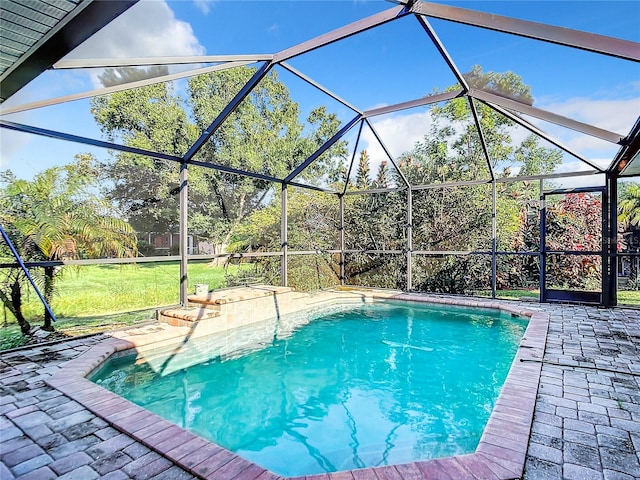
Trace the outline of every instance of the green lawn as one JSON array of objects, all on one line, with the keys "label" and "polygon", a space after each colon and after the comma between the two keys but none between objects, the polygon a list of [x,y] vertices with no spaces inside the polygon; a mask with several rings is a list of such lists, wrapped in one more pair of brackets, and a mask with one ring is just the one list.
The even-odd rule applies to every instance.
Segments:
[{"label": "green lawn", "polygon": [[[179,303],[179,262],[159,262],[133,265],[96,265],[77,267],[65,267],[56,280],[56,293],[52,302],[52,308],[58,320],[55,325],[57,331],[73,335],[80,335],[92,332],[117,328],[144,322],[154,318],[154,308]],[[190,263],[188,268],[189,292],[193,292],[195,283],[208,283],[210,289],[226,287],[225,268],[218,266],[213,266],[208,263]],[[7,326],[0,329],[0,350],[22,345],[21,335],[12,315],[6,310]],[[41,325],[43,308],[34,291],[29,291],[22,311],[33,326]],[[228,273],[237,272],[237,266],[228,268]]]},{"label": "green lawn", "polygon": [[[124,312],[179,303],[179,262],[160,262],[158,263],[143,263],[135,265],[102,265],[75,267],[66,267],[56,279],[56,293],[52,302],[52,309],[58,318],[83,317]],[[189,291],[192,292],[196,283],[208,283],[212,289],[225,286],[224,268],[203,263],[193,263],[188,266]],[[35,293],[31,292],[24,310],[27,319],[42,315],[42,306],[39,302]]]},{"label": "green lawn", "polygon": [[[75,267],[65,267],[57,279],[57,291],[51,306],[59,321],[55,325],[56,330],[70,335],[77,335],[123,327],[144,322],[154,318],[155,308],[179,303],[179,262],[159,262],[134,265],[102,265]],[[196,283],[208,283],[210,289],[226,287],[225,268],[204,262],[188,264],[189,292],[193,292]],[[7,325],[0,329],[0,351],[22,345],[24,341],[11,314],[6,310]],[[43,307],[32,290],[28,295],[24,308],[25,315],[34,326],[41,325]],[[500,290],[495,293],[498,298],[516,299],[526,297],[537,299],[540,293],[536,290]],[[618,304],[640,305],[640,291],[618,291]],[[491,296],[491,291],[476,291],[475,296]],[[238,266],[229,268],[227,273],[236,274]]]},{"label": "green lawn", "polygon": [[[539,299],[539,290],[513,289],[515,290],[496,290],[496,298],[501,299],[506,299],[517,300],[521,298],[528,298]],[[473,292],[474,295],[478,296],[487,297],[491,297],[491,290],[482,290]]]},{"label": "green lawn", "polygon": [[[496,290],[496,298],[514,299],[527,298],[539,299],[539,290],[519,290]],[[619,305],[623,305],[640,306],[640,291],[618,290],[617,299]],[[482,296],[491,296],[491,291],[482,291],[474,292],[475,295]]]},{"label": "green lawn", "polygon": [[617,301],[618,299],[618,304],[623,305],[631,305],[636,306],[640,305],[640,291],[635,290],[631,291],[624,291],[618,290]]}]

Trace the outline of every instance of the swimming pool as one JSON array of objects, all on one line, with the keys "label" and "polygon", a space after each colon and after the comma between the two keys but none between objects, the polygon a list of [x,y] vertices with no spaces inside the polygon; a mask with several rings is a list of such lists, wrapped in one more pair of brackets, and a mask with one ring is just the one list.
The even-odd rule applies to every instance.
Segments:
[{"label": "swimming pool", "polygon": [[388,301],[344,306],[280,318],[195,341],[182,356],[159,351],[149,362],[137,363],[134,355],[110,361],[92,380],[172,422],[229,449],[250,460],[281,475],[301,475],[407,462],[474,452],[526,327],[526,321],[500,311]]}]

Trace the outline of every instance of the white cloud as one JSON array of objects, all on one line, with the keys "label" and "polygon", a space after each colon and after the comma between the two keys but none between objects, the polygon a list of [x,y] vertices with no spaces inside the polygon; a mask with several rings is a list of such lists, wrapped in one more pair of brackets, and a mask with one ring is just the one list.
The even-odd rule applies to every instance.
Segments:
[{"label": "white cloud", "polygon": [[[141,0],[120,16],[71,52],[66,58],[112,58],[203,55],[205,50],[196,37],[190,24],[176,18],[174,13],[164,0]],[[102,86],[98,79],[101,69],[94,69],[79,73],[77,71],[55,72],[55,76],[45,77],[50,71],[43,74],[9,100],[7,105],[24,103],[35,100],[73,93],[86,89],[86,81],[88,71],[94,88],[98,88]],[[39,141],[33,146],[34,136],[2,129],[0,147],[0,168],[21,169],[31,158],[46,157],[52,160],[57,155],[41,147]],[[47,115],[46,110],[36,110],[7,117],[12,121],[34,124],[32,117]],[[61,155],[57,161],[64,164],[70,157]],[[37,154],[33,152],[38,149],[43,150]],[[29,176],[25,172],[21,177]]]},{"label": "white cloud", "polygon": [[[621,125],[633,124],[640,108],[635,100],[591,100],[584,98],[574,99],[548,104],[540,108],[588,123],[599,123],[599,127],[619,131]],[[416,113],[391,115],[372,123],[394,160],[401,154],[413,148],[417,142],[421,141],[432,125],[432,119],[428,110]],[[529,121],[574,151],[602,168],[606,168],[619,148],[618,145],[529,117]],[[374,176],[380,163],[388,158],[373,134],[368,130],[364,130],[359,150],[366,148],[370,156],[371,171]],[[591,170],[590,166],[565,153],[563,163],[558,167],[557,172],[569,172]],[[521,142],[531,133],[523,128],[514,128],[510,133],[515,145]],[[569,182],[584,184],[595,181],[592,177],[587,177],[582,180],[572,180]],[[599,112],[597,116],[594,112]]]},{"label": "white cloud", "polygon": [[638,117],[640,110],[640,97],[636,97],[631,99],[601,99],[599,100],[582,97],[569,98],[560,102],[548,103],[539,107],[545,110],[573,119],[614,132],[624,135],[628,134],[630,129],[633,125]]},{"label": "white cloud", "polygon": [[593,168],[584,162],[569,156],[565,155],[561,164],[556,168],[555,173],[567,173],[593,170]]},{"label": "white cloud", "polygon": [[[605,178],[603,174],[596,174],[594,175],[589,175],[570,177],[558,178],[551,180],[546,180],[547,184],[545,188],[550,188],[551,184],[557,188],[574,188],[600,186],[604,185]],[[593,170],[590,166],[578,160],[571,160],[569,161],[565,158],[560,166],[556,170],[557,173],[569,173]],[[604,161],[605,164],[610,161]]]},{"label": "white cloud", "polygon": [[508,127],[508,132],[512,139],[513,145],[517,146],[522,144],[531,134],[531,132],[525,128],[520,126],[515,126],[509,129]]},{"label": "white cloud", "polygon": [[176,18],[174,13],[164,0],[142,0],[79,46],[68,55],[72,58],[116,58],[140,56],[151,57],[157,56],[198,55],[203,54],[205,50],[196,37],[190,24]]},{"label": "white cloud", "polygon": [[[431,127],[432,119],[428,110],[415,113],[403,114],[397,114],[371,123],[395,161],[403,153],[413,148],[417,142],[422,140]],[[359,149],[366,149],[370,157],[371,171],[374,175],[382,161],[389,160],[381,145],[370,130],[366,129],[363,133]]]},{"label": "white cloud", "polygon": [[211,10],[211,5],[216,0],[194,0],[195,5],[203,14],[207,15]]},{"label": "white cloud", "polygon": [[[142,0],[79,46],[70,53],[66,58],[113,58],[180,56],[204,55],[205,50],[195,35],[190,24],[176,18],[174,13],[164,0]],[[99,72],[93,71],[91,75],[95,86],[101,86],[97,79]]]},{"label": "white cloud", "polygon": [[[634,98],[602,99],[579,97],[574,97],[559,101],[549,99],[545,102],[540,102],[536,106],[544,110],[625,136],[637,119],[640,111],[640,97],[636,96]],[[545,122],[525,115],[526,119],[546,133],[552,138],[559,141],[571,150],[602,167],[607,167],[619,149],[619,145],[567,128],[554,124]],[[625,91],[626,95],[637,91],[637,85],[631,84]]]}]

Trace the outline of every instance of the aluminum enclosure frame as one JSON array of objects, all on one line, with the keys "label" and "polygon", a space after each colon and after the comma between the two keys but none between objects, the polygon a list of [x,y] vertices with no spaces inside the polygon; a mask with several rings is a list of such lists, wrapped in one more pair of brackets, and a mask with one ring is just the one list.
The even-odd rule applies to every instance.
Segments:
[{"label": "aluminum enclosure frame", "polygon": [[[0,118],[0,127],[17,131],[180,163],[180,301],[185,306],[187,302],[187,262],[192,257],[187,254],[187,219],[188,167],[210,168],[228,173],[266,180],[280,185],[282,193],[281,216],[281,251],[267,254],[280,256],[282,282],[286,286],[288,255],[308,253],[290,251],[287,242],[288,186],[302,187],[337,195],[340,214],[340,281],[344,283],[345,246],[344,229],[344,196],[376,193],[381,190],[353,192],[311,186],[295,180],[308,167],[337,141],[358,124],[358,139],[365,124],[373,132],[404,184],[384,191],[407,191],[406,219],[407,241],[405,249],[400,253],[406,256],[407,290],[412,290],[412,258],[416,255],[443,254],[439,252],[412,251],[412,192],[424,189],[479,184],[492,184],[492,246],[490,252],[461,252],[467,254],[491,255],[492,297],[496,296],[496,257],[516,252],[497,252],[496,185],[502,183],[599,174],[605,174],[607,191],[610,202],[606,222],[608,239],[603,266],[604,283],[609,287],[603,293],[603,305],[616,305],[616,251],[614,247],[617,181],[637,158],[640,147],[640,119],[628,135],[624,136],[476,88],[470,87],[427,19],[435,18],[543,41],[640,63],[640,44],[615,38],[428,2],[414,1],[396,6],[271,55],[255,55],[149,58],[106,61],[102,60],[60,61],[53,68],[92,68],[97,66],[124,65],[191,64],[217,61],[217,65],[117,86],[39,102],[11,107],[0,106],[0,116],[8,114],[95,96],[238,66],[256,63],[260,64],[254,75],[183,156],[169,155],[21,124]],[[277,64],[355,112],[355,117],[283,179],[193,159],[207,141],[269,72]],[[415,17],[459,83],[459,89],[367,111],[360,110],[286,63],[290,59],[362,32],[407,16]],[[432,185],[411,185],[384,144],[369,119],[376,116],[453,99],[467,97],[491,178],[484,180]],[[480,102],[572,155],[591,169],[586,171],[524,177],[496,178],[476,109],[476,102]],[[528,115],[620,146],[619,152],[606,170],[577,154],[550,135],[521,118],[519,114]],[[355,151],[349,168],[351,172],[355,159]]]}]

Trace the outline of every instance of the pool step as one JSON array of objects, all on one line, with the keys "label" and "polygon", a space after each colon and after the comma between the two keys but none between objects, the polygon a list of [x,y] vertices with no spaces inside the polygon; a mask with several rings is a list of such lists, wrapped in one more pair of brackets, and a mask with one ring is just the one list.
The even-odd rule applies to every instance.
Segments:
[{"label": "pool step", "polygon": [[209,307],[216,306],[247,300],[265,297],[271,297],[288,293],[293,292],[293,288],[289,287],[263,285],[252,285],[219,290],[215,290],[199,295],[192,294],[187,296],[189,305],[198,306],[205,306]]},{"label": "pool step", "polygon": [[172,308],[159,311],[159,321],[166,323],[173,326],[191,326],[195,323],[201,320],[205,320],[221,316],[220,315],[220,311],[215,309],[199,306],[201,307]]},{"label": "pool step", "polygon": [[170,308],[159,311],[158,316],[159,321],[175,326],[193,327],[198,321],[214,319],[221,316],[227,319],[234,315],[246,316],[247,312],[237,305],[249,300],[256,302],[261,300],[266,301],[268,305],[260,305],[264,311],[268,311],[268,306],[273,307],[275,297],[281,298],[298,294],[290,287],[263,285],[255,285],[211,291],[200,295],[192,294],[187,297],[188,302],[187,307],[178,307]]}]

